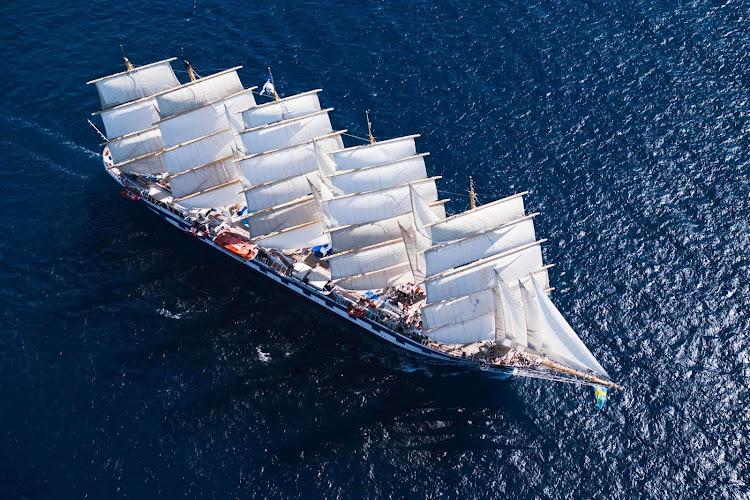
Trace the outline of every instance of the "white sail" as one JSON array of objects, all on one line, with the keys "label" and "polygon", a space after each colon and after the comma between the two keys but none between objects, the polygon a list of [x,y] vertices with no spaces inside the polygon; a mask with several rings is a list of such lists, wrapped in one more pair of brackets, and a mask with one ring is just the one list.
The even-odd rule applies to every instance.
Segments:
[{"label": "white sail", "polygon": [[252,240],[265,248],[282,249],[295,249],[310,248],[319,245],[325,244],[329,242],[327,235],[324,234],[325,227],[322,221],[316,221],[282,230],[271,234],[258,237]]},{"label": "white sail", "polygon": [[423,282],[425,278],[425,269],[424,254],[419,252],[419,244],[414,238],[419,238],[419,234],[415,232],[413,227],[409,229],[404,228],[400,223],[399,228],[401,233],[402,239],[405,246],[409,264],[413,275],[416,282],[419,283]]},{"label": "white sail", "polygon": [[225,129],[229,129],[236,133],[242,130],[242,121],[237,116],[236,109],[255,105],[255,101],[250,88],[237,94],[225,98],[218,102],[209,104],[178,114],[166,118],[158,122],[158,125],[167,147],[173,147],[199,137],[205,136]]},{"label": "white sail", "polygon": [[186,83],[171,91],[163,93],[157,96],[157,100],[162,117],[167,117],[181,113],[212,103],[217,102],[226,97],[242,92],[244,89],[236,71],[242,67],[238,66],[233,68]]},{"label": "white sail", "polygon": [[330,220],[331,222],[330,214],[326,206],[323,202],[323,197],[328,196],[327,192],[325,195],[321,192],[327,188],[322,182],[309,181],[309,185],[311,193],[316,205],[317,209],[321,215],[326,228],[330,228]]},{"label": "white sail", "polygon": [[369,167],[346,171],[340,171],[329,177],[330,182],[336,195],[348,194],[369,191],[387,189],[426,178],[427,174],[424,159],[427,152],[391,162]]},{"label": "white sail", "polygon": [[277,101],[273,101],[259,105],[250,109],[242,110],[241,116],[247,129],[250,129],[280,121],[296,118],[321,110],[319,99],[317,94],[321,89],[314,90],[283,98]]},{"label": "white sail", "polygon": [[[413,187],[410,187],[410,197],[415,227],[419,233],[429,238],[429,236],[425,227],[429,224],[445,219],[444,211],[441,218],[431,211],[429,205],[419,194]],[[429,246],[431,246],[431,240]]]},{"label": "white sail", "polygon": [[531,292],[519,281],[520,292],[526,321],[527,337],[527,344],[529,348],[538,353],[545,353],[543,338],[546,334],[544,322],[537,300]]},{"label": "white sail", "polygon": [[528,347],[527,340],[527,332],[526,321],[523,307],[517,301],[510,290],[502,279],[498,279],[498,286],[494,291],[495,298],[496,324],[496,341],[509,347],[520,348]]},{"label": "white sail", "polygon": [[[328,179],[332,175],[336,172],[336,168],[335,164],[331,158],[329,153],[322,148],[318,141],[314,139],[313,142],[315,155],[322,183],[326,186],[325,200],[333,197],[333,187]],[[330,197],[328,192],[330,189]]]},{"label": "white sail", "polygon": [[201,166],[170,176],[169,181],[172,193],[175,198],[181,197],[207,189],[216,186],[221,185],[238,178],[236,168],[231,156],[230,157]]},{"label": "white sail", "polygon": [[370,247],[352,250],[328,256],[326,259],[330,266],[331,278],[335,280],[391,267],[395,265],[407,262],[406,250],[402,240],[398,239]]},{"label": "white sail", "polygon": [[169,173],[173,175],[181,172],[225,158],[234,154],[234,136],[229,128],[215,133],[189,141],[165,150],[162,154],[167,165]]},{"label": "white sail", "polygon": [[179,85],[178,81],[170,64],[175,58],[157,62],[138,67],[131,70],[119,73],[87,82],[95,84],[100,98],[102,109],[107,109],[131,101],[153,95]]},{"label": "white sail", "polygon": [[433,276],[449,269],[458,267],[514,248],[535,241],[535,234],[533,220],[528,218],[515,222],[501,226],[499,228],[449,243],[433,247],[425,251],[426,271],[428,276]]},{"label": "white sail", "polygon": [[252,212],[283,204],[307,195],[311,194],[309,182],[315,182],[318,178],[317,171],[301,175],[259,185],[247,187],[243,190],[246,198],[248,210]]},{"label": "white sail", "polygon": [[284,148],[296,145],[314,138],[326,135],[333,131],[328,113],[333,108],[328,108],[305,116],[254,128],[243,131],[240,136],[246,154],[250,155],[272,150]]},{"label": "white sail", "polygon": [[155,175],[167,172],[167,167],[163,157],[160,152],[156,152],[137,157],[115,165],[121,172],[129,174],[148,175]]},{"label": "white sail", "polygon": [[590,370],[605,377],[610,378],[607,373],[591,353],[536,281],[532,278],[533,287],[539,314],[539,327],[542,331],[542,340],[545,351],[553,355],[557,354],[566,360],[572,361],[578,368]]},{"label": "white sail", "polygon": [[421,311],[423,326],[423,331],[439,328],[454,324],[466,322],[478,317],[486,315],[495,311],[495,291],[491,289],[469,295],[424,306]]},{"label": "white sail", "polygon": [[495,337],[495,315],[494,311],[487,314],[473,318],[464,322],[451,324],[440,328],[424,332],[426,336],[444,344],[465,344],[488,340],[493,340]]},{"label": "white sail", "polygon": [[[497,255],[464,268],[454,270],[426,279],[424,283],[427,296],[427,303],[432,303],[497,287],[497,274],[507,283],[513,283],[539,269],[543,266],[541,250],[539,246],[542,240],[519,247]],[[547,275],[544,270],[541,274],[546,283]]]},{"label": "white sail", "polygon": [[[324,202],[327,206],[332,218],[332,226],[338,226],[360,224],[379,221],[402,215],[411,211],[409,184],[388,189],[335,197]],[[437,190],[434,181],[440,177],[435,177],[412,184],[422,198],[429,202],[437,201]]]},{"label": "white sail", "polygon": [[121,163],[151,153],[162,150],[165,146],[158,128],[154,127],[153,128],[125,136],[107,143],[111,155],[115,163]]},{"label": "white sail", "polygon": [[404,263],[387,268],[371,272],[344,278],[335,282],[336,285],[342,288],[351,290],[362,291],[383,289],[414,281],[408,264]]},{"label": "white sail", "polygon": [[301,198],[278,206],[255,212],[247,216],[245,220],[252,236],[260,236],[273,233],[296,226],[303,225],[320,219],[320,214],[312,196],[305,196]]},{"label": "white sail", "polygon": [[122,136],[150,128],[160,119],[158,108],[155,97],[121,105],[99,113],[103,122],[108,137],[112,140]]},{"label": "white sail", "polygon": [[412,135],[344,149],[332,153],[332,157],[335,162],[337,170],[349,170],[386,163],[394,161],[411,156],[416,155],[416,147],[414,139],[420,135]]},{"label": "white sail", "polygon": [[231,205],[240,204],[244,202],[243,198],[237,194],[242,185],[238,179],[224,184],[206,189],[174,200],[178,204],[186,208],[191,209],[216,208]]},{"label": "white sail", "polygon": [[[313,142],[309,140],[291,147],[260,153],[244,157],[238,161],[244,177],[248,180],[251,185],[261,184],[316,171],[318,169]],[[316,139],[323,151],[328,151],[339,148],[342,142],[339,131]]]},{"label": "white sail", "polygon": [[[333,248],[339,251],[344,251],[373,245],[398,238],[401,234],[399,228],[399,224],[405,227],[411,226],[412,220],[412,213],[406,213],[399,216],[369,223],[332,228],[330,234]],[[442,203],[438,202],[439,204],[429,208],[433,213],[440,214],[444,214],[444,207]]]},{"label": "white sail", "polygon": [[400,216],[370,223],[340,227],[329,230],[333,248],[339,251],[344,251],[373,245],[394,239],[399,236],[399,222],[406,226],[410,221],[411,215],[407,213]]},{"label": "white sail", "polygon": [[441,221],[434,222],[425,226],[432,240],[433,244],[460,239],[488,231],[524,217],[524,205],[522,196],[527,193],[522,193],[487,204],[453,216]]}]

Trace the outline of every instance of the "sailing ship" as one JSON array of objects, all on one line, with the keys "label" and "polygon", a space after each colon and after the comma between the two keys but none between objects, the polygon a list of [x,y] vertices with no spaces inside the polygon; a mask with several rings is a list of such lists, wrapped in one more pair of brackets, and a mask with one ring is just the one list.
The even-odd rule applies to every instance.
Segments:
[{"label": "sailing ship", "polygon": [[549,274],[534,227],[535,213],[526,213],[523,192],[479,206],[471,181],[469,210],[448,217],[435,182],[441,178],[427,175],[425,160],[429,153],[417,152],[416,134],[376,141],[367,112],[368,138],[356,145],[343,144],[348,131],[333,129],[329,108],[321,107],[319,88],[283,97],[277,92],[270,69],[262,89],[244,87],[238,75],[239,66],[201,77],[185,59],[188,81],[180,83],[172,66],[173,58],[135,67],[123,53],[125,71],[90,81],[98,91],[105,134],[89,122],[104,138],[103,162],[107,172],[122,186],[125,197],[141,203],[172,225],[266,277],[386,341],[414,353],[447,362],[475,366],[509,376],[531,377],[595,386],[598,401],[608,388],[618,388],[550,299]]}]

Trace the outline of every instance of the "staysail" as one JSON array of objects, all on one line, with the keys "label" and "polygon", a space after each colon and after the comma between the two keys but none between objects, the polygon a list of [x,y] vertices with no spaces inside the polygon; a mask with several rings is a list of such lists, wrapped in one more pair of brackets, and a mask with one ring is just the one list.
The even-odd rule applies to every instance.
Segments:
[{"label": "staysail", "polygon": [[[413,232],[425,241],[426,249],[420,254],[424,256],[426,301],[421,310],[424,335],[443,343],[465,344],[490,340],[514,349],[534,353],[581,372],[592,372],[599,376],[607,377],[606,373],[548,297],[549,285],[547,267],[543,262],[540,245],[543,241],[537,240],[532,219],[536,214],[525,215],[522,193],[440,220],[435,220],[414,189],[411,194],[415,213]],[[417,252],[416,245],[412,245],[412,252]]]}]

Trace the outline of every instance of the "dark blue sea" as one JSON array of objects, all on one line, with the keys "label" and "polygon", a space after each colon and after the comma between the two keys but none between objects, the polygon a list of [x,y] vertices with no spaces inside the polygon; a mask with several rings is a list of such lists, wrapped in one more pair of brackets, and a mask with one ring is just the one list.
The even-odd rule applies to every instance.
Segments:
[{"label": "dark blue sea", "polygon": [[[33,2],[10,0],[0,5],[0,181],[3,203],[0,236],[0,499],[122,498],[747,498],[750,494],[750,392],[750,274],[750,5],[745,1],[430,1],[160,2]],[[625,386],[597,413],[591,389],[525,379],[499,380],[477,370],[460,370],[414,357],[367,335],[199,244],[123,197],[101,166],[99,139],[85,122],[99,101],[88,80],[121,70],[120,42],[135,65],[186,53],[200,75],[237,65],[245,86],[262,84],[270,65],[282,95],[322,87],[336,127],[366,135],[364,114],[369,108],[377,138],[421,132],[419,145],[455,213],[468,207],[465,191],[471,174],[483,202],[524,190],[546,247],[555,301],[615,380]]]}]

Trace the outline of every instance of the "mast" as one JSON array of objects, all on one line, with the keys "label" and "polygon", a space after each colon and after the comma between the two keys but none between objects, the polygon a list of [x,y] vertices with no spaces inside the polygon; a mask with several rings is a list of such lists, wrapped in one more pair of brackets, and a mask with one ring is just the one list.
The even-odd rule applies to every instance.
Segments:
[{"label": "mast", "polygon": [[120,44],[121,51],[123,60],[127,71],[131,71],[134,70],[134,67],[127,57],[125,55],[123,46]]},{"label": "mast", "polygon": [[470,209],[474,210],[476,208],[477,204],[477,196],[474,190],[474,186],[473,179],[470,175],[469,178],[470,183],[468,192],[470,200]]},{"label": "mast", "polygon": [[185,57],[185,55],[184,48],[181,48],[181,52],[186,69],[187,72],[191,82],[193,82],[197,80],[195,72],[190,63]]},{"label": "mast", "polygon": [[374,144],[376,142],[374,137],[372,133],[372,126],[369,115],[369,110],[367,110],[366,113],[366,117],[368,129],[368,136],[370,144]]}]

